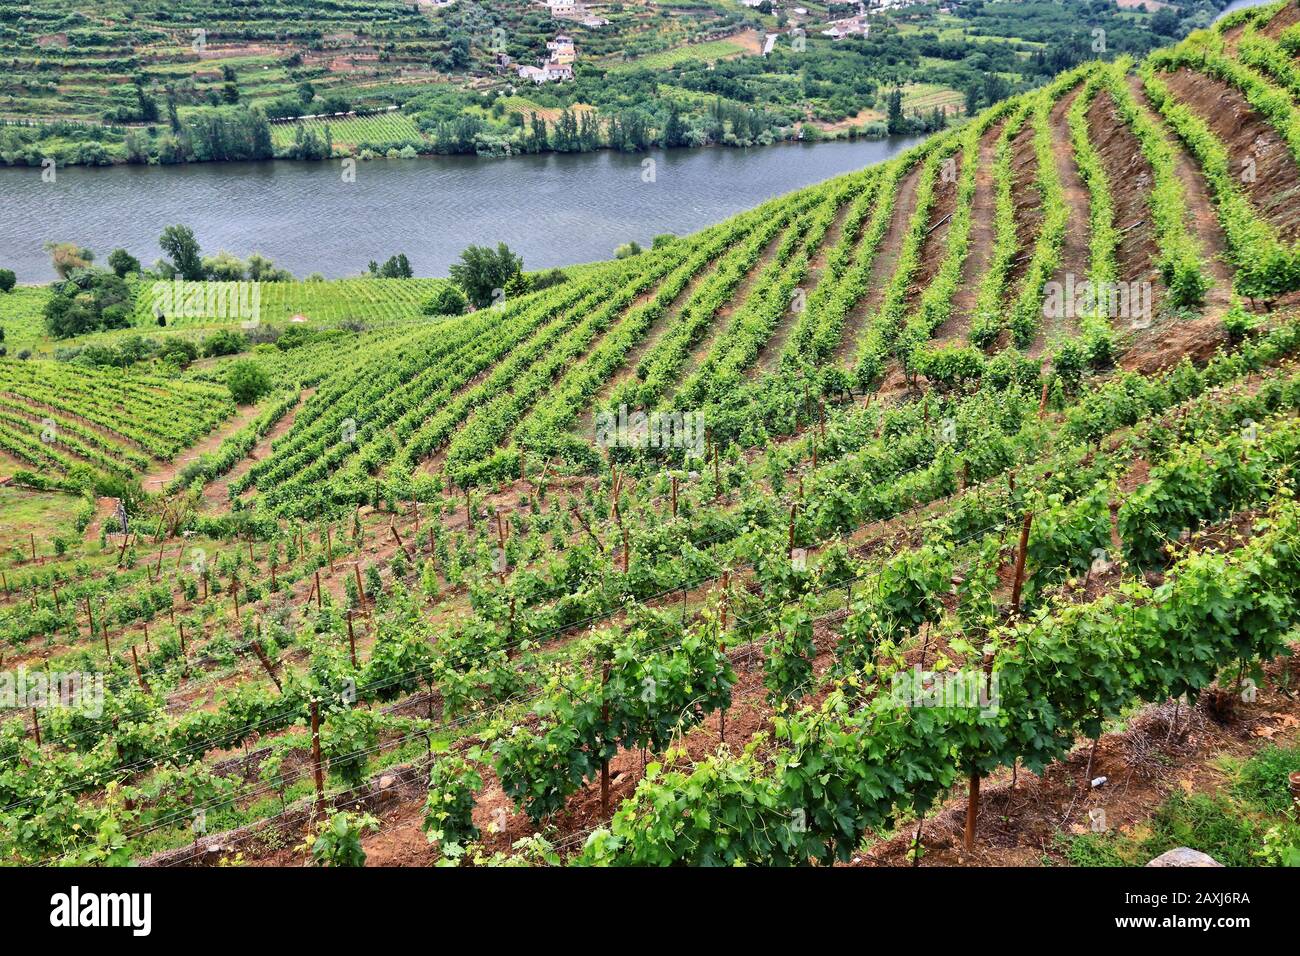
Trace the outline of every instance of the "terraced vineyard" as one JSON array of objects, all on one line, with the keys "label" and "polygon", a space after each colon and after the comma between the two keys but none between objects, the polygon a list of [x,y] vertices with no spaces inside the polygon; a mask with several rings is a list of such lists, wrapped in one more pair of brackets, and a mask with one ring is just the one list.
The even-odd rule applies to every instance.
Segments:
[{"label": "terraced vineyard", "polygon": [[397,112],[388,112],[375,115],[334,118],[313,118],[296,122],[278,123],[272,125],[272,142],[278,148],[292,145],[298,129],[323,137],[327,129],[333,143],[350,146],[355,149],[409,142],[419,143],[425,140],[411,117]]},{"label": "terraced vineyard", "polygon": [[213,282],[178,285],[173,296],[166,281],[143,287],[136,293],[135,326],[155,326],[161,310],[169,328],[193,325],[216,326],[247,321],[255,314],[258,320],[273,323],[311,321],[326,325],[347,321],[377,323],[415,319],[421,315],[421,307],[447,280],[365,278],[294,282]]},{"label": "terraced vineyard", "polygon": [[[0,860],[29,864],[339,863],[337,835],[348,835],[370,863],[506,865],[904,865],[1141,862],[1169,848],[1155,824],[1176,800],[1216,801],[1229,748],[1242,794],[1253,780],[1277,795],[1300,764],[1288,655],[1299,623],[1300,264],[1300,8],[1291,0],[1237,14],[1142,63],[1086,64],[926,141],[899,159],[775,199],[723,223],[455,318],[416,316],[432,285],[397,279],[413,295],[322,341],[199,362],[170,378],[0,361],[0,446],[23,470],[0,495],[18,530],[1,558],[0,642],[14,667],[105,675],[100,708],[53,707],[12,715],[0,734]],[[1234,813],[1236,840],[1203,848],[1251,863],[1278,864],[1300,850],[1300,830],[1283,803]],[[353,304],[333,315],[312,313],[312,283],[264,285],[263,310],[332,323],[365,308],[363,279]],[[236,406],[222,389],[230,367],[252,358],[271,385],[257,405]]]}]

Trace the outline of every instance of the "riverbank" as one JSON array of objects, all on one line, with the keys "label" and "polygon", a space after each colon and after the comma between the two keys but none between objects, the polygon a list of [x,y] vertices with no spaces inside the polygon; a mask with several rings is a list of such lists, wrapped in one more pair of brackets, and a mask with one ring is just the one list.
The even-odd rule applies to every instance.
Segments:
[{"label": "riverbank", "polygon": [[[474,156],[496,160],[528,155],[616,152],[641,153],[646,147],[621,148],[607,141],[577,142],[568,147],[490,137],[463,149],[447,150],[421,134],[409,116],[391,109],[331,117],[313,116],[268,121],[269,148],[266,153],[232,158],[216,158],[137,151],[132,145],[130,136],[156,137],[157,125],[134,124],[122,126],[77,120],[39,119],[30,121],[0,116],[0,130],[43,135],[30,143],[13,145],[0,154],[0,168],[47,168],[52,160],[56,168],[130,165],[171,166],[218,162],[316,161],[400,159],[447,156]],[[712,142],[657,147],[665,149],[755,148],[782,144],[884,139],[889,135],[882,118],[869,109],[836,123],[805,122],[766,131],[751,142]]]}]

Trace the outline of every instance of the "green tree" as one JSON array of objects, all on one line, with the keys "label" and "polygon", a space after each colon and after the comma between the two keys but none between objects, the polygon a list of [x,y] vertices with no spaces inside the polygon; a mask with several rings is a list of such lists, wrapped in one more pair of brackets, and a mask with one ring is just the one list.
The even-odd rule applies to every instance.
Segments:
[{"label": "green tree", "polygon": [[374,268],[375,263],[371,263],[371,271],[381,278],[413,278],[413,271],[408,259],[404,252],[391,257],[378,269]]},{"label": "green tree", "polygon": [[170,257],[172,266],[181,278],[192,281],[198,281],[204,279],[204,273],[200,247],[192,230],[185,225],[173,225],[165,228],[159,240],[160,247],[166,255]]},{"label": "green tree", "polygon": [[16,285],[16,275],[13,270],[5,269],[0,269],[0,292],[7,293],[11,291]]},{"label": "green tree", "polygon": [[475,307],[482,308],[492,304],[499,293],[503,293],[511,279],[522,272],[523,259],[515,254],[503,242],[498,244],[495,251],[485,246],[472,245],[462,252],[459,262],[450,267],[451,278],[458,284]]},{"label": "green tree", "polygon": [[123,248],[119,248],[112,251],[108,258],[108,265],[118,277],[125,278],[128,274],[140,272],[141,266],[140,261]]},{"label": "green tree", "polygon": [[907,125],[902,106],[902,90],[896,87],[887,92],[887,129],[890,134],[906,133]]}]

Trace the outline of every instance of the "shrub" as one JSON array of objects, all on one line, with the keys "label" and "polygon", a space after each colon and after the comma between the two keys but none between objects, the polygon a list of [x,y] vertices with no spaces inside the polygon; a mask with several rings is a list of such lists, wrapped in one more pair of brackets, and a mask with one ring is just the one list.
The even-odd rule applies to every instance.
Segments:
[{"label": "shrub", "polygon": [[245,359],[234,362],[229,369],[227,376],[227,385],[235,402],[239,404],[251,404],[270,390],[270,381],[264,370],[254,361]]},{"label": "shrub", "polygon": [[455,286],[448,284],[440,287],[422,306],[422,312],[426,315],[460,315],[465,312],[468,302],[464,294]]},{"label": "shrub", "polygon": [[243,335],[233,330],[219,330],[204,340],[202,348],[203,357],[216,357],[236,354],[246,350],[248,343]]},{"label": "shrub", "polygon": [[376,832],[379,828],[379,821],[371,815],[340,812],[334,814],[321,824],[318,833],[307,840],[316,866],[349,867],[364,867],[367,856],[361,846],[360,838],[367,832]]}]

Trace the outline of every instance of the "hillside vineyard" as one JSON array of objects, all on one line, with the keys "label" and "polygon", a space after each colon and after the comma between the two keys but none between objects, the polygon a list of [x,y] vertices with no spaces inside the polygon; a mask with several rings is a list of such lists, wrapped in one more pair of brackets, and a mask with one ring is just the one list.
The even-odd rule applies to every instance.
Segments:
[{"label": "hillside vineyard", "polygon": [[[0,862],[162,866],[362,860],[370,864],[693,865],[1146,863],[1186,800],[1226,810],[1194,770],[1230,753],[1250,847],[1193,846],[1249,866],[1300,858],[1285,777],[1300,768],[1289,658],[1300,617],[1300,368],[1300,6],[1289,0],[1238,12],[1141,61],[1089,62],[933,135],[898,159],[780,197],[703,231],[512,288],[481,308],[432,315],[425,303],[454,295],[452,280],[394,278],[203,284],[129,277],[128,327],[70,340],[81,349],[120,348],[136,334],[197,342],[222,331],[244,342],[180,364],[91,365],[41,352],[47,289],[0,293],[9,355],[0,359],[0,674]],[[252,362],[265,387],[245,402],[232,383]],[[1274,802],[1248,803],[1255,778]]]}]

